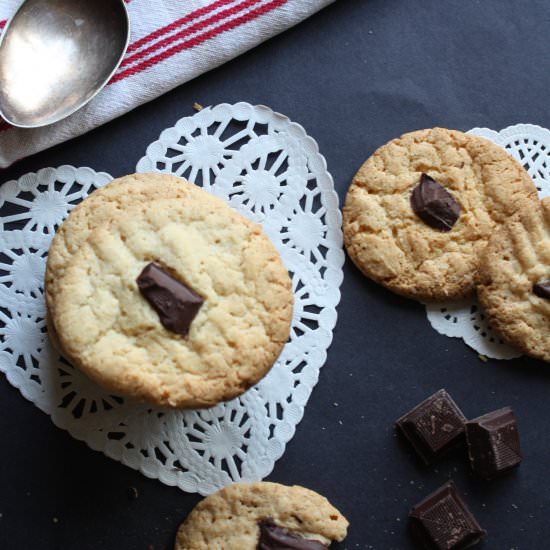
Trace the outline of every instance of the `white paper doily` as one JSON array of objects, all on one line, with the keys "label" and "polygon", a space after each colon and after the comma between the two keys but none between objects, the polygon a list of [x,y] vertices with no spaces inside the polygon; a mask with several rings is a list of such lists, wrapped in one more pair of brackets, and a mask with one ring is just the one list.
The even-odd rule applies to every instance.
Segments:
[{"label": "white paper doily", "polygon": [[[477,301],[473,299],[450,303],[434,303],[426,305],[427,316],[433,328],[440,333],[452,337],[460,337],[468,345],[479,353],[488,357],[499,359],[511,359],[522,355],[519,350],[503,343],[494,333],[488,325],[482,310]],[[518,124],[497,132],[486,128],[479,128],[471,129],[468,133],[486,138],[503,147],[526,168],[533,179],[538,190],[541,198],[550,195],[550,131],[535,125],[525,124]]]},{"label": "white paper doily", "polygon": [[87,168],[48,168],[0,186],[0,368],[23,395],[52,417],[54,422],[91,447],[151,477],[190,492],[207,494],[233,481],[261,479],[269,474],[295,432],[331,342],[343,273],[344,254],[342,249],[341,218],[333,182],[315,141],[298,125],[267,108],[242,104],[217,106],[177,122],[175,127],[164,131],[138,163],[138,171],[156,170],[182,175],[222,197],[250,217],[262,223],[283,257],[292,277],[295,302],[291,336],[274,368],[257,386],[231,402],[201,411],[172,411],[157,409],[110,395],[64,361],[52,349],[47,338],[42,284],[48,247],[55,230],[73,205],[112,178]]}]

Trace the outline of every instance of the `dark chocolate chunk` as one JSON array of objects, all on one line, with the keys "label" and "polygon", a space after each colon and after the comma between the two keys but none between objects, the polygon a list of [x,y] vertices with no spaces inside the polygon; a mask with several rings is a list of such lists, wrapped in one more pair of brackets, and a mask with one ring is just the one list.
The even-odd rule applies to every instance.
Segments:
[{"label": "dark chocolate chunk", "polygon": [[410,201],[412,208],[416,215],[428,225],[436,229],[444,231],[450,231],[458,219],[460,214],[460,205],[446,189],[431,177],[423,173],[419,183],[412,192]]},{"label": "dark chocolate chunk", "polygon": [[486,534],[458,494],[454,483],[449,481],[416,505],[409,515],[409,526],[413,537],[420,547],[436,550],[440,549],[451,550],[457,550],[477,544]]},{"label": "dark chocolate chunk", "polygon": [[464,424],[466,420],[465,416],[447,392],[442,388],[396,421],[396,425],[410,442],[424,462],[428,464],[454,447],[463,442],[464,438]]},{"label": "dark chocolate chunk", "polygon": [[541,298],[550,299],[550,280],[544,280],[534,284],[532,288],[533,293]]},{"label": "dark chocolate chunk", "polygon": [[260,538],[258,543],[257,550],[327,550],[327,546],[318,541],[305,538],[284,528],[277,526],[270,518],[259,522],[260,532]]},{"label": "dark chocolate chunk", "polygon": [[491,478],[514,467],[519,465],[522,459],[519,436],[515,415],[510,407],[506,407],[472,420],[466,423],[466,436],[471,467],[476,473],[485,478]]},{"label": "dark chocolate chunk", "polygon": [[456,550],[463,549],[476,544],[487,534],[480,526],[459,495],[453,482],[450,481],[425,498],[412,509],[409,516],[409,524],[412,535],[420,547],[432,550]]},{"label": "dark chocolate chunk", "polygon": [[184,336],[188,334],[190,326],[204,301],[202,297],[154,263],[149,263],[140,274],[136,280],[139,289],[142,294],[158,314],[161,324],[168,330]]}]

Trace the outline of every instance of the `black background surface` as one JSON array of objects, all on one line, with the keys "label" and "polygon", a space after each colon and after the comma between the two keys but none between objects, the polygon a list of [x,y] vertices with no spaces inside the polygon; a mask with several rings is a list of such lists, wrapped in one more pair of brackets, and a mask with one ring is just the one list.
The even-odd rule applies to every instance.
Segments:
[{"label": "black background surface", "polygon": [[[530,359],[484,363],[459,340],[440,336],[429,326],[422,306],[393,295],[363,278],[348,260],[334,341],[301,425],[269,479],[284,483],[299,483],[324,493],[352,522],[348,538],[339,548],[410,549],[405,523],[410,506],[452,476],[489,536],[484,548],[494,550],[538,550],[550,548],[550,442],[550,367]],[[206,105],[242,101],[265,104],[303,124],[320,145],[342,200],[354,172],[376,147],[405,131],[438,125],[466,130],[477,125],[498,129],[521,121],[549,127],[550,2],[543,0],[341,0],[304,23],[226,65],[89,134],[17,164],[0,175],[2,182],[46,166],[69,164],[107,171],[116,177],[133,171],[148,144],[179,118],[191,114],[194,100]],[[159,550],[171,549],[176,526],[200,498],[156,482],[87,448],[56,427],[2,378],[0,385],[0,549]],[[471,477],[464,456],[446,459],[434,468],[420,467],[409,447],[393,435],[392,423],[399,415],[440,387],[446,387],[470,417],[504,405],[513,405],[519,419],[525,458],[520,470],[487,484]],[[136,487],[140,496],[131,502],[126,488]]]}]

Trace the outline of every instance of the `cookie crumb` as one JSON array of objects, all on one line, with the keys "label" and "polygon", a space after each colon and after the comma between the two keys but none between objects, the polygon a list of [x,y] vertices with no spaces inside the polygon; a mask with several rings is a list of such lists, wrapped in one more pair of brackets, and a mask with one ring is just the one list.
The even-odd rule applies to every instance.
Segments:
[{"label": "cookie crumb", "polygon": [[196,112],[200,112],[203,108],[203,107],[200,103],[196,102],[193,105],[193,107]]},{"label": "cookie crumb", "polygon": [[478,358],[483,362],[488,362],[488,357],[482,354],[478,354]]},{"label": "cookie crumb", "polygon": [[131,486],[127,488],[127,493],[128,499],[132,501],[137,499],[139,497],[139,493],[136,487]]},{"label": "cookie crumb", "polygon": [[57,524],[58,522],[59,524],[59,519],[57,517],[53,517],[52,519],[53,523]]}]

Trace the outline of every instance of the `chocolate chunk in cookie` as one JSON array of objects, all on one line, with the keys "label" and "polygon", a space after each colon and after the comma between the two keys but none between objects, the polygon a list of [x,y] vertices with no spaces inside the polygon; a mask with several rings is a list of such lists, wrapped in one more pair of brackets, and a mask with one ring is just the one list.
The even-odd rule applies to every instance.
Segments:
[{"label": "chocolate chunk in cookie", "polygon": [[541,298],[550,299],[550,280],[546,280],[535,283],[532,288],[534,294]]},{"label": "chocolate chunk in cookie", "polygon": [[282,549],[295,550],[327,550],[328,547],[316,540],[306,538],[276,525],[271,518],[259,522],[260,532],[260,537],[258,545],[258,550],[278,550]]},{"label": "chocolate chunk in cookie", "polygon": [[436,229],[443,231],[450,231],[460,216],[460,205],[447,190],[432,178],[426,174],[422,174],[419,185],[415,187],[411,195],[411,206],[416,215],[420,218],[428,225]]},{"label": "chocolate chunk in cookie", "polygon": [[161,323],[166,329],[184,336],[188,334],[191,323],[197,314],[204,301],[202,297],[182,282],[178,280],[154,263],[148,263],[136,279],[139,290],[157,313]]}]

